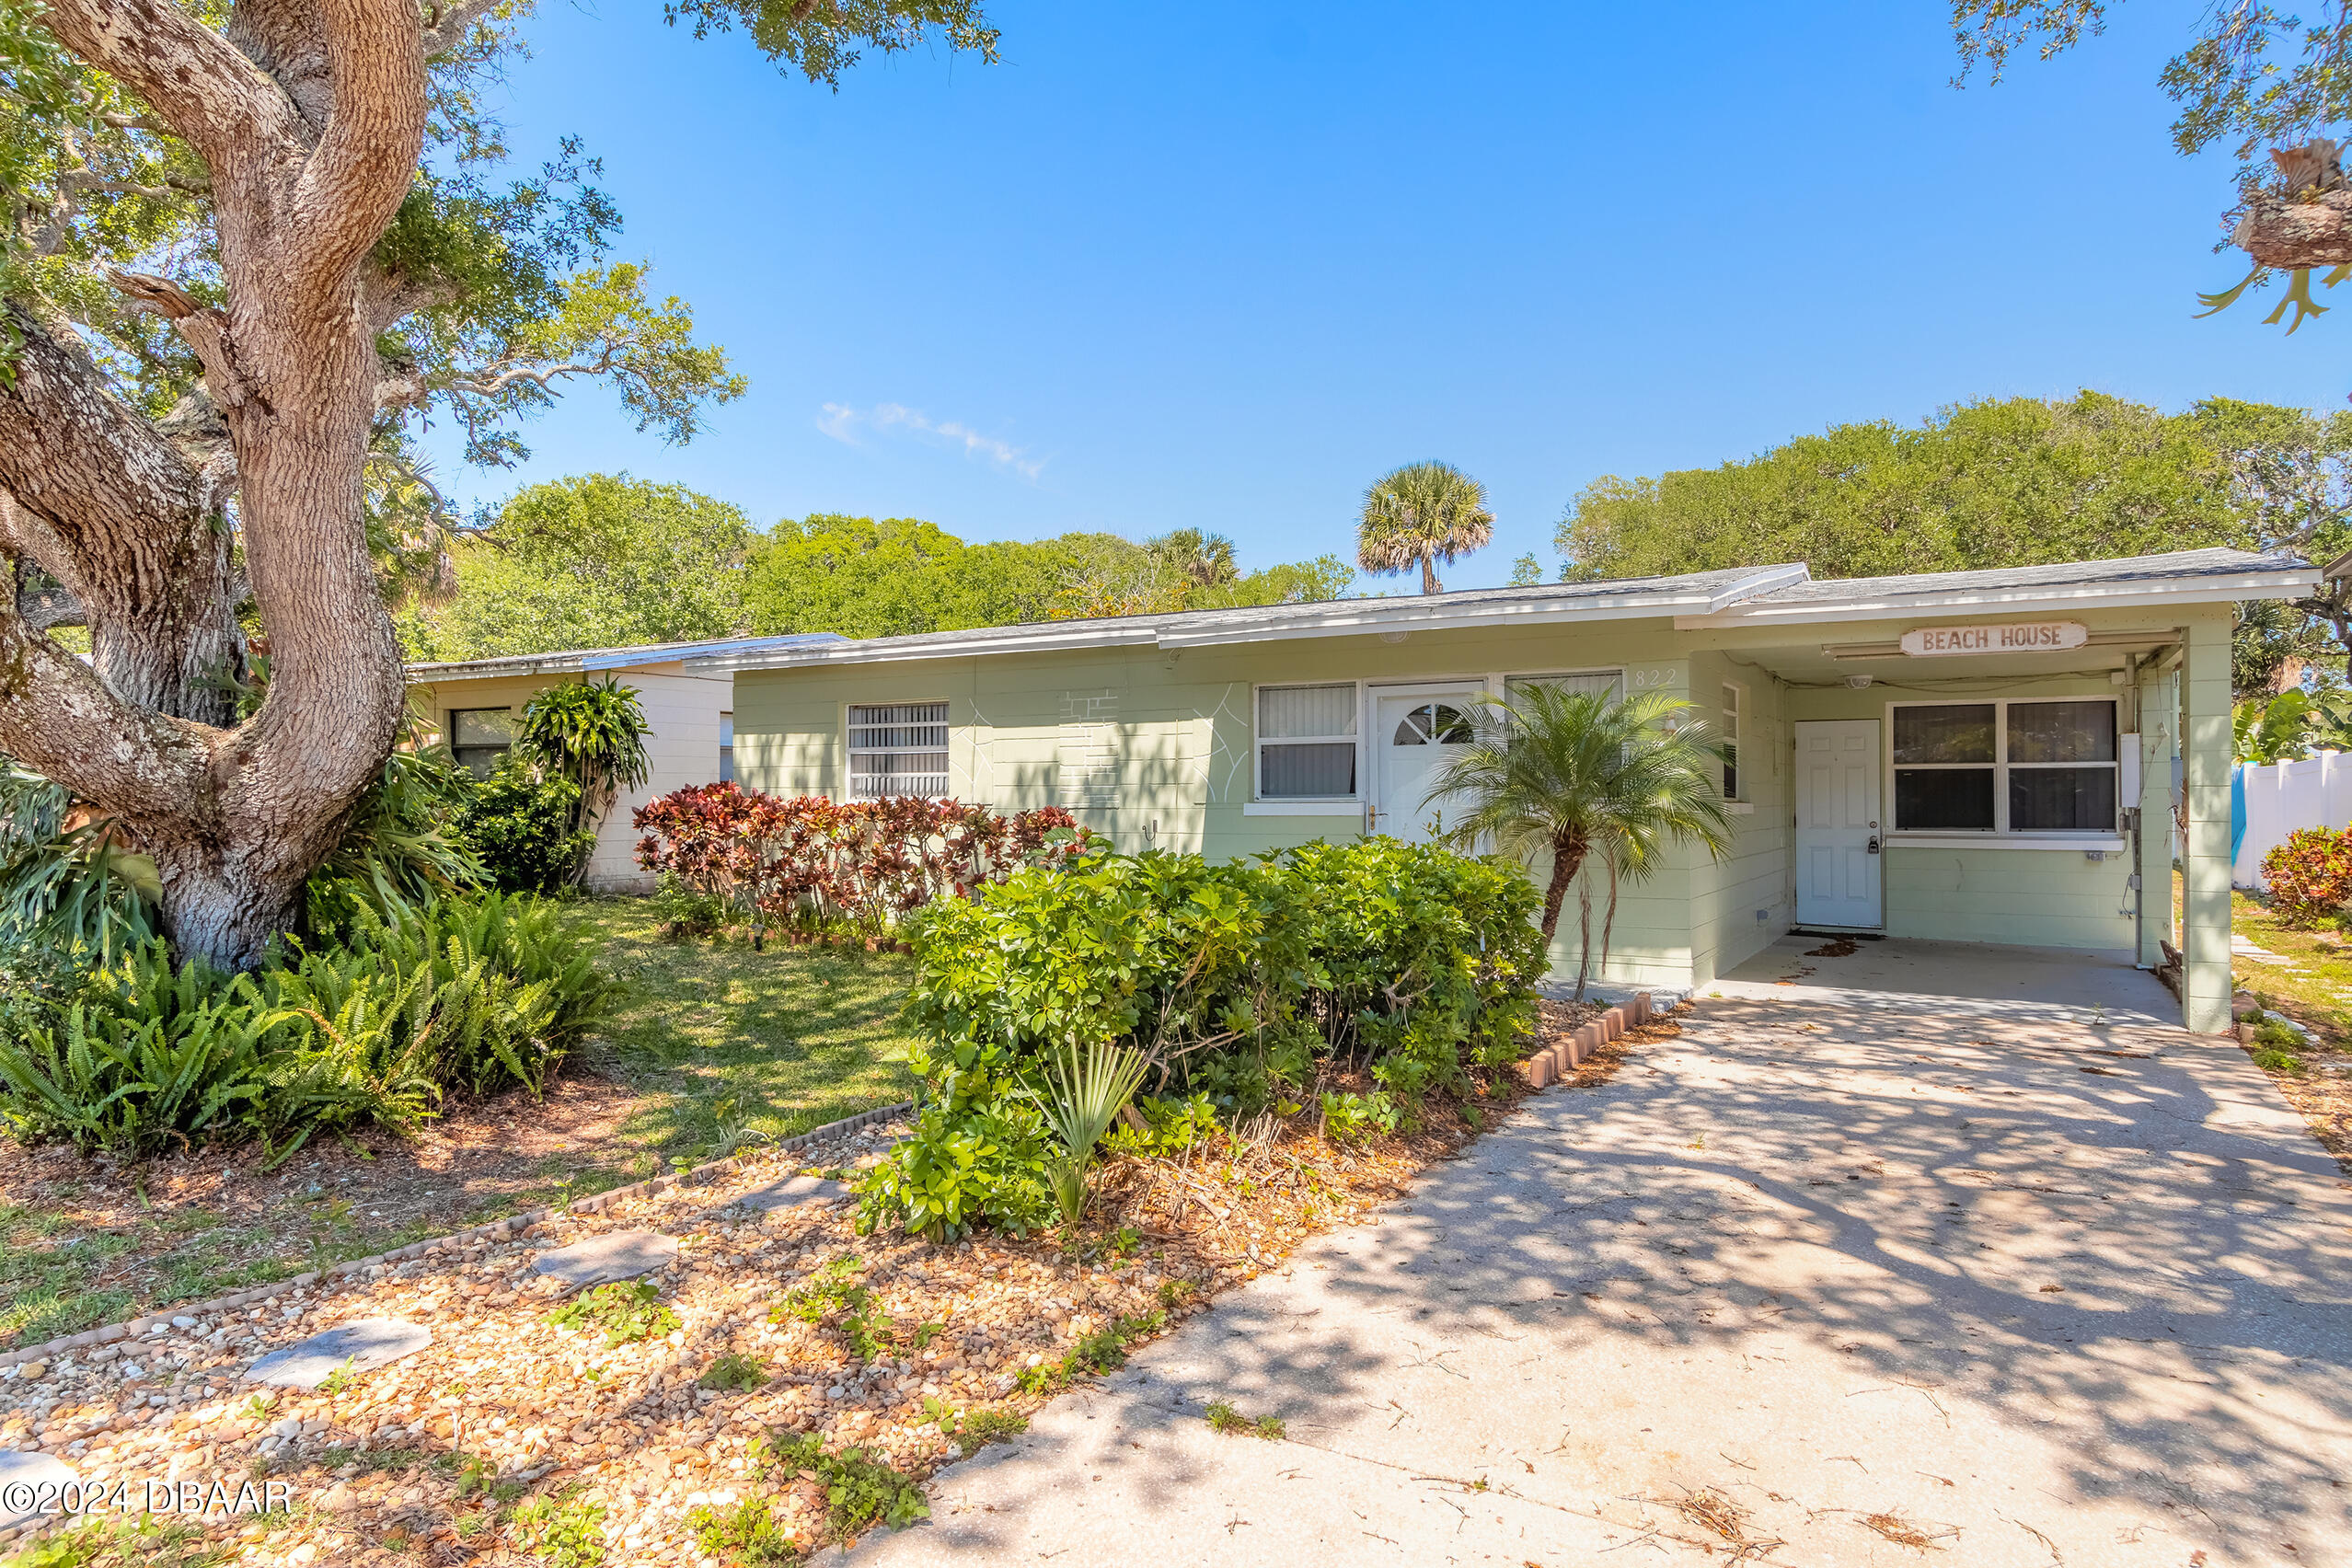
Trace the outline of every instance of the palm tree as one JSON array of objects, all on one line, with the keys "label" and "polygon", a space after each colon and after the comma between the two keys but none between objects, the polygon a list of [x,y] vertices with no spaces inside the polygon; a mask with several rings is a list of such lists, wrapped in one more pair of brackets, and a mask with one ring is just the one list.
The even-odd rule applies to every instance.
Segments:
[{"label": "palm tree", "polygon": [[[1483,843],[1506,855],[1550,861],[1540,927],[1549,949],[1568,888],[1595,855],[1608,871],[1609,894],[1603,935],[1604,963],[1620,882],[1645,879],[1672,845],[1694,841],[1720,860],[1734,847],[1734,830],[1713,780],[1722,752],[1705,723],[1682,718],[1689,703],[1655,692],[1625,700],[1534,682],[1505,699],[1476,703],[1470,711],[1478,737],[1444,767],[1424,802],[1454,801],[1456,813],[1446,841],[1465,851]],[[1581,997],[1592,970],[1589,884],[1580,895],[1583,941],[1576,996]]]},{"label": "palm tree", "polygon": [[1425,595],[1443,592],[1433,563],[1450,563],[1458,556],[1482,548],[1491,541],[1494,518],[1487,509],[1484,487],[1462,471],[1440,461],[1408,464],[1383,477],[1366,491],[1359,524],[1359,565],[1367,571],[1396,574],[1419,567]]},{"label": "palm tree", "polygon": [[1239,576],[1235,545],[1228,536],[1187,527],[1146,541],[1146,548],[1167,560],[1193,582],[1206,588],[1230,584]]}]

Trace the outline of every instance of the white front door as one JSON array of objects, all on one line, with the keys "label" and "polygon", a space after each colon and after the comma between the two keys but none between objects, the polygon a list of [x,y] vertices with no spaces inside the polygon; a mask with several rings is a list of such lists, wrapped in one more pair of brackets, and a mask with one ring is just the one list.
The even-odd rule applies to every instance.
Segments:
[{"label": "white front door", "polygon": [[1802,926],[1873,928],[1883,925],[1879,721],[1796,721],[1796,815],[1797,922]]},{"label": "white front door", "polygon": [[1431,838],[1446,807],[1424,802],[1442,767],[1471,741],[1470,706],[1485,695],[1482,686],[1456,685],[1374,689],[1370,741],[1373,760],[1372,831],[1417,843]]}]

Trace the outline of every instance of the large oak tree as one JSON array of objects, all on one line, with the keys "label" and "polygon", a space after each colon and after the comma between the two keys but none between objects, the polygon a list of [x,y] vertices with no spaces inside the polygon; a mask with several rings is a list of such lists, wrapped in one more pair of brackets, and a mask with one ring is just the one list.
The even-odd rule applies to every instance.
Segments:
[{"label": "large oak tree", "polygon": [[[498,183],[506,153],[481,94],[519,43],[529,0],[0,0],[0,748],[113,814],[158,864],[163,926],[181,952],[247,966],[282,928],[305,876],[326,855],[393,744],[403,709],[403,666],[379,582],[387,510],[422,487],[404,437],[429,412],[458,421],[478,461],[518,453],[513,424],[573,379],[608,384],[645,424],[685,438],[706,404],[741,390],[718,352],[694,343],[685,307],[647,294],[641,269],[605,261],[617,218],[576,146],[536,176]],[[667,12],[698,33],[740,28],[779,64],[828,84],[866,48],[896,51],[928,40],[992,53],[974,0],[677,0]],[[61,618],[87,625],[86,660],[52,635]]]}]

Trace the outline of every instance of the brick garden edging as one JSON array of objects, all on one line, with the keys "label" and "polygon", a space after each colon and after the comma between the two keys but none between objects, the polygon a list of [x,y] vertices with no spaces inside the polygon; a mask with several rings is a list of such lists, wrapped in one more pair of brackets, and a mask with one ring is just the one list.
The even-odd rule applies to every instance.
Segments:
[{"label": "brick garden edging", "polygon": [[1630,1000],[1615,1004],[1597,1016],[1523,1061],[1518,1068],[1530,1088],[1539,1090],[1564,1078],[1606,1043],[1647,1022],[1652,1015],[1652,996],[1647,991],[1636,993]]},{"label": "brick garden edging", "polygon": [[[143,1336],[169,1323],[174,1316],[193,1317],[249,1307],[286,1291],[306,1287],[325,1277],[347,1276],[373,1268],[421,1258],[432,1252],[477,1239],[506,1239],[559,1212],[594,1214],[617,1201],[686,1186],[700,1186],[744,1166],[744,1156],[731,1156],[698,1167],[578,1198],[560,1208],[538,1208],[381,1253],[305,1273],[202,1302],[178,1304],[161,1311],[56,1338],[39,1344],[0,1352],[0,1372],[81,1349]],[[788,1151],[859,1130],[914,1110],[911,1100],[861,1113],[764,1147],[763,1153]]]}]

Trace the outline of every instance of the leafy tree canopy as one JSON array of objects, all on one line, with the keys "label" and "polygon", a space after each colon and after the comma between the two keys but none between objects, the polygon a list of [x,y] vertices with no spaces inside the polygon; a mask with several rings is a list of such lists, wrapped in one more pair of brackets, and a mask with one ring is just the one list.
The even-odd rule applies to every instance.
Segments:
[{"label": "leafy tree canopy", "polygon": [[[1886,421],[1839,425],[1714,468],[1596,480],[1573,501],[1556,534],[1564,579],[1639,576],[1785,561],[1805,561],[1816,577],[1853,577],[2103,559],[2198,548],[2291,548],[2322,562],[2352,548],[2352,411],[2322,416],[2282,407],[2209,398],[2177,415],[2086,390],[2070,400],[1989,399],[1952,406],[1915,428]],[[2266,627],[2261,652],[2240,651],[2273,673],[2285,659],[2352,643],[2352,608],[2341,583],[2296,607],[2289,625]],[[2241,667],[2241,684],[2266,679],[2262,671]]]},{"label": "leafy tree canopy", "polygon": [[460,540],[455,551],[455,591],[444,604],[414,605],[399,618],[409,656],[422,660],[455,660],[571,649],[691,640],[729,636],[745,624],[744,562],[758,536],[740,509],[682,487],[594,474],[531,486],[516,495],[486,527]]},{"label": "leafy tree canopy", "polygon": [[1187,529],[1140,543],[1105,533],[1070,533],[1039,541],[970,544],[926,521],[818,514],[780,523],[753,549],[744,591],[751,628],[763,635],[828,629],[854,639],[1024,623],[1052,618],[1325,599],[1343,596],[1354,582],[1353,571],[1333,556],[1239,574],[1229,540]]},{"label": "leafy tree canopy", "polygon": [[[2311,295],[2314,270],[2330,288],[2352,274],[2352,190],[2342,167],[2343,144],[2324,134],[2352,117],[2352,14],[2342,2],[2321,6],[2310,20],[2267,0],[2228,0],[2203,7],[2187,44],[2164,64],[2159,84],[2179,109],[2171,130],[2174,148],[2185,156],[2220,151],[2233,163],[2234,200],[2223,217],[2231,243],[2246,251],[2255,265],[2236,287],[2201,296],[2211,313],[2286,274],[2286,294],[2266,320],[2293,329],[2323,309]],[[2113,0],[1953,0],[1951,17],[1961,62],[1960,81],[1977,72],[1997,83],[2017,53],[2049,59],[2104,31]]]}]

